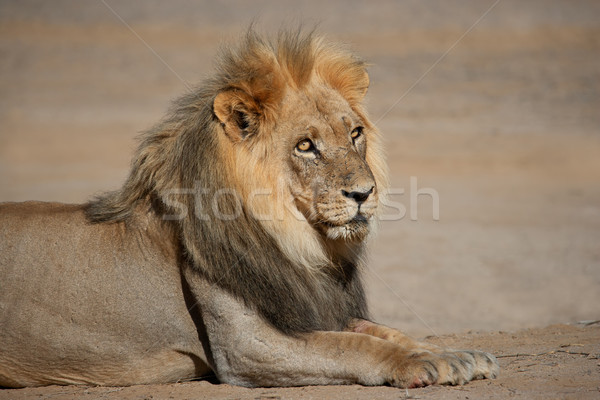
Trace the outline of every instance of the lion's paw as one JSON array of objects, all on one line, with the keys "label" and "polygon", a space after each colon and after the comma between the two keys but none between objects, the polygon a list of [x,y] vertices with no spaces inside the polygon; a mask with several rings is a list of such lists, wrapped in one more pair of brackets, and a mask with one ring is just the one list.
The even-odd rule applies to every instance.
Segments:
[{"label": "lion's paw", "polygon": [[439,375],[437,365],[432,360],[421,356],[425,353],[415,354],[408,360],[396,366],[394,373],[390,382],[393,386],[404,388],[412,388],[428,386],[436,383]]},{"label": "lion's paw", "polygon": [[472,379],[495,379],[499,373],[499,365],[496,358],[493,355],[486,352],[470,350],[466,350],[462,351],[454,351],[453,354],[460,358],[469,360],[473,366]]},{"label": "lion's paw", "polygon": [[499,367],[495,357],[488,353],[476,351],[455,351],[438,354],[430,353],[415,353],[398,365],[391,384],[403,388],[413,388],[426,386],[434,384],[455,385],[462,385],[474,379],[494,378],[498,375]]}]

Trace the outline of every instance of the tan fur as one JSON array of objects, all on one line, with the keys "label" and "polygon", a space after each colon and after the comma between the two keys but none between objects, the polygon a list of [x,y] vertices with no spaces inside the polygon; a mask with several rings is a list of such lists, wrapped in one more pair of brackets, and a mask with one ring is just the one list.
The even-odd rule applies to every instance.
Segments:
[{"label": "tan fur", "polygon": [[367,385],[393,384],[404,388],[436,383],[456,384],[497,374],[497,363],[488,353],[443,350],[413,341],[399,332],[367,321],[368,315],[361,278],[366,240],[374,230],[380,197],[387,184],[379,134],[362,105],[369,83],[365,63],[339,46],[310,34],[283,33],[272,43],[250,32],[238,47],[223,48],[215,77],[176,102],[167,118],[145,134],[133,160],[130,175],[121,188],[80,206],[37,203],[9,204],[0,206],[0,262],[3,278],[0,282],[0,344],[0,386],[22,386],[77,383],[119,385],[172,381],[214,373],[225,383],[255,386],[361,383]]}]

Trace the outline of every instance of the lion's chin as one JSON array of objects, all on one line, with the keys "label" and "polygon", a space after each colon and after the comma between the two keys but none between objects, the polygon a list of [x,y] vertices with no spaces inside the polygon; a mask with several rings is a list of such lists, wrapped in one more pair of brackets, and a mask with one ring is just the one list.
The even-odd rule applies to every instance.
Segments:
[{"label": "lion's chin", "polygon": [[322,229],[328,240],[341,240],[353,242],[363,241],[367,236],[369,232],[369,221],[363,218],[355,218],[347,223],[340,225],[336,225],[328,223],[322,224]]}]

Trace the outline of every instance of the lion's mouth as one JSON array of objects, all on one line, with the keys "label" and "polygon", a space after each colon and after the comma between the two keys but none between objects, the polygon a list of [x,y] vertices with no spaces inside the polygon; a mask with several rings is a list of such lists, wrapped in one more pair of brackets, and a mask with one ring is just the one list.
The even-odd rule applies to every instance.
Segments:
[{"label": "lion's mouth", "polygon": [[351,225],[359,225],[363,224],[368,225],[370,221],[364,215],[357,213],[354,217],[348,220],[344,221],[322,221],[319,223],[329,228],[337,228],[346,226]]},{"label": "lion's mouth", "polygon": [[340,239],[347,240],[361,240],[369,233],[369,219],[365,216],[361,214],[357,214],[352,218],[345,221],[321,221],[319,224],[323,232],[329,239],[336,240]]}]

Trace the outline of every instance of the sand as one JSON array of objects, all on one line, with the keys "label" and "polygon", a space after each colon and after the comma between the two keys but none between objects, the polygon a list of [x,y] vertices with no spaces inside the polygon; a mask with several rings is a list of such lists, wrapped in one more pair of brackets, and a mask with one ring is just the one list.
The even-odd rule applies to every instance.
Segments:
[{"label": "sand", "polygon": [[593,1],[438,1],[326,2],[228,2],[224,3],[152,2],[1,2],[0,12],[0,201],[47,200],[81,203],[97,193],[118,187],[126,176],[137,134],[160,120],[171,100],[208,76],[219,42],[237,37],[254,18],[260,30],[275,32],[282,26],[320,22],[319,31],[346,43],[371,63],[368,111],[384,135],[394,196],[373,247],[365,275],[372,318],[415,335],[455,346],[488,350],[501,356],[502,376],[494,381],[478,381],[463,387],[437,387],[406,391],[391,388],[325,387],[250,390],[203,382],[131,388],[50,388],[0,391],[0,397],[105,398],[450,398],[598,398],[600,383],[600,327],[576,323],[600,319],[600,22],[600,5]]}]

